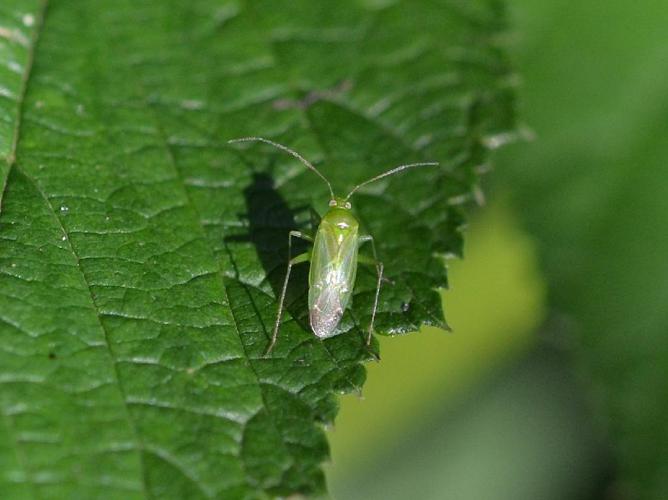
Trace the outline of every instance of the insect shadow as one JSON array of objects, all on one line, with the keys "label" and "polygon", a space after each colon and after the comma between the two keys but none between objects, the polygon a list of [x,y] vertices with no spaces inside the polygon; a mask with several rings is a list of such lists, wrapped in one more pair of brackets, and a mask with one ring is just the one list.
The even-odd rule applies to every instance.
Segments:
[{"label": "insect shadow", "polygon": [[[249,242],[254,246],[267,280],[276,298],[280,295],[289,259],[288,236],[290,230],[311,230],[308,224],[299,224],[295,215],[308,211],[310,206],[291,208],[275,187],[274,177],[265,172],[255,172],[251,184],[243,190],[246,208],[246,213],[238,215],[246,222],[247,233],[227,236],[224,242]],[[293,268],[286,294],[285,307],[295,321],[304,329],[309,331],[307,298],[309,265],[298,265]],[[293,257],[308,250],[308,243],[302,240],[293,238],[291,254]],[[271,324],[264,324],[269,339],[273,325],[273,319]],[[268,315],[257,312],[260,318]]]}]

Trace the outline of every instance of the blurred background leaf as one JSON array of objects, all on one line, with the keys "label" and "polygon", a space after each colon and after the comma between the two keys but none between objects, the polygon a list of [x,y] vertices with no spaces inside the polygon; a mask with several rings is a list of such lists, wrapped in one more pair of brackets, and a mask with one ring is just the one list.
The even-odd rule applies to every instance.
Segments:
[{"label": "blurred background leaf", "polygon": [[650,0],[636,4],[615,0],[602,6],[596,2],[555,2],[550,11],[529,1],[517,5],[518,19],[534,19],[523,31],[521,70],[524,76],[524,117],[537,133],[534,143],[507,151],[499,179],[513,186],[514,199],[530,232],[536,237],[550,291],[552,314],[560,318],[559,338],[567,340],[581,380],[587,384],[598,423],[609,433],[618,467],[618,477],[611,491],[622,498],[666,498],[668,491],[668,343],[668,187],[668,84],[667,3]]}]

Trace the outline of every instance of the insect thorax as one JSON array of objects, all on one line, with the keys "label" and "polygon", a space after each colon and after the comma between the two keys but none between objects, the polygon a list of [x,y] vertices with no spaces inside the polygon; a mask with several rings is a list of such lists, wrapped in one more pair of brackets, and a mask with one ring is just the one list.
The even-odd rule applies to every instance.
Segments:
[{"label": "insect thorax", "polygon": [[328,229],[337,229],[347,233],[357,233],[359,225],[358,221],[349,209],[338,206],[335,206],[330,208],[322,219],[321,226],[324,222]]}]

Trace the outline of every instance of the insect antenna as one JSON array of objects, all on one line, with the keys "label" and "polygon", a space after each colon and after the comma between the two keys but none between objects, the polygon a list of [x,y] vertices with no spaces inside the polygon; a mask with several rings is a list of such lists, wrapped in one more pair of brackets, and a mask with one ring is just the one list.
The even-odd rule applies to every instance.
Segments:
[{"label": "insect antenna", "polygon": [[322,178],[327,185],[329,189],[332,200],[335,198],[331,184],[323,174],[312,164],[297,152],[283,145],[265,138],[259,137],[244,137],[227,141],[228,143],[251,142],[262,142],[270,145],[291,155],[300,161],[308,168],[316,173],[321,178]]},{"label": "insect antenna", "polygon": [[364,186],[386,177],[396,174],[404,170],[417,167],[430,166],[437,166],[440,164],[436,162],[422,162],[420,163],[416,163],[401,165],[397,167],[391,169],[374,177],[363,182],[355,186],[347,195],[344,200],[346,201],[359,189]]}]

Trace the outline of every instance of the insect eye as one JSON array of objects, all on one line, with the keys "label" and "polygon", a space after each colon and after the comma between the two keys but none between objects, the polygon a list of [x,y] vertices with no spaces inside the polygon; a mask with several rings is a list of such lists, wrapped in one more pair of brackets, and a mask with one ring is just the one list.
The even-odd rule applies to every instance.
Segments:
[{"label": "insect eye", "polygon": [[336,200],[330,200],[329,205],[331,207],[333,207],[337,205],[337,204]]},{"label": "insect eye", "polygon": [[347,209],[351,209],[351,204],[350,202],[346,202],[345,207]]}]

